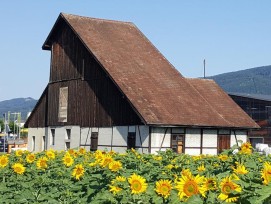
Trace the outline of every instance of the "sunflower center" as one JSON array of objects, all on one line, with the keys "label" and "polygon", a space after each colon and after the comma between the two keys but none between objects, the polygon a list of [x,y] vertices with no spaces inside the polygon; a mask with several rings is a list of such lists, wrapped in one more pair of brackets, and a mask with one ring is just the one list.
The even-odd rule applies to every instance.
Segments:
[{"label": "sunflower center", "polygon": [[191,196],[195,194],[198,194],[199,190],[197,184],[193,181],[188,181],[184,186],[184,193],[188,196],[190,197]]},{"label": "sunflower center", "polygon": [[136,191],[140,191],[142,187],[141,183],[138,181],[134,181],[132,184],[132,189]]},{"label": "sunflower center", "polygon": [[232,185],[228,183],[227,183],[223,186],[222,190],[225,194],[229,194],[231,191],[232,190],[234,189]]},{"label": "sunflower center", "polygon": [[77,168],[76,173],[78,175],[82,174],[83,170],[81,168]]},{"label": "sunflower center", "polygon": [[161,187],[161,189],[160,189],[163,194],[167,194],[170,190],[170,189],[167,185],[163,184]]},{"label": "sunflower center", "polygon": [[14,171],[17,172],[21,172],[23,170],[19,167],[15,167]]},{"label": "sunflower center", "polygon": [[5,165],[6,163],[6,161],[2,159],[1,161],[1,165]]}]

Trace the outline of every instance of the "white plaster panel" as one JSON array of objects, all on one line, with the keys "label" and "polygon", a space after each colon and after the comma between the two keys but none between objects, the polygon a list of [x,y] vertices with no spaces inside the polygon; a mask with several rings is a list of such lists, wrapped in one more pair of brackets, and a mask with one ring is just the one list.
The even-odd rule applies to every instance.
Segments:
[{"label": "white plaster panel", "polygon": [[200,155],[200,149],[189,148],[185,148],[185,154],[194,155]]},{"label": "white plaster panel", "polygon": [[172,128],[172,133],[184,133],[184,128]]},{"label": "white plaster panel", "polygon": [[[71,127],[66,128],[68,127],[65,127],[65,132],[66,130],[67,129],[71,129],[70,145],[70,148],[78,148],[80,145],[80,127],[78,126],[69,126]],[[65,134],[66,136],[66,131]],[[65,135],[64,138],[65,140]],[[65,145],[64,146],[65,148]]]},{"label": "white plaster panel", "polygon": [[152,128],[151,139],[151,147],[157,148],[161,147],[161,145],[162,143],[162,147],[170,147],[171,135],[170,130],[168,127],[167,132],[165,135],[166,128]]},{"label": "white plaster panel", "polygon": [[43,150],[42,143],[42,137],[46,135],[46,129],[48,128],[28,128],[28,142],[27,147],[28,151],[32,151],[33,150],[32,137],[35,136],[35,151],[33,152],[39,152]]},{"label": "white plaster panel", "polygon": [[141,154],[147,154],[148,153],[148,149],[146,148],[138,148],[137,151]]},{"label": "white plaster panel", "polygon": [[107,145],[111,146],[111,142],[113,131],[112,133],[112,128],[108,127],[110,128],[99,128],[98,139],[98,145]]},{"label": "white plaster panel", "polygon": [[113,127],[113,139],[112,144],[115,145],[123,146],[127,146],[127,140],[128,130],[128,126],[115,126],[117,127]]},{"label": "white plaster panel", "polygon": [[[136,146],[141,146],[141,142],[142,142],[142,146],[144,147],[148,147],[149,141],[149,127],[147,126],[136,126],[136,130],[135,128],[136,134]],[[141,135],[141,140],[140,138]]]},{"label": "white plaster panel", "polygon": [[[230,145],[232,146],[236,144],[236,140],[237,138],[237,141],[240,140],[244,142],[247,142],[247,137],[246,132],[240,132],[242,131],[237,132],[236,130],[236,138],[235,135],[233,131],[232,130]],[[240,141],[238,144],[241,145]],[[237,134],[238,133],[240,134]]]},{"label": "white plaster panel", "polygon": [[215,130],[203,130],[203,147],[217,147],[217,131]]},{"label": "white plaster panel", "polygon": [[88,145],[90,144],[91,136],[92,128],[88,127],[89,128],[81,128],[81,139],[80,144],[88,144]]},{"label": "white plaster panel", "polygon": [[205,148],[207,149],[202,149],[202,154],[216,155],[217,155],[217,149],[211,149]]},{"label": "white plaster panel", "polygon": [[185,147],[200,147],[201,140],[201,136],[200,129],[187,129],[185,137]]},{"label": "white plaster panel", "polygon": [[127,149],[126,147],[112,147],[112,150],[119,153],[125,153]]}]

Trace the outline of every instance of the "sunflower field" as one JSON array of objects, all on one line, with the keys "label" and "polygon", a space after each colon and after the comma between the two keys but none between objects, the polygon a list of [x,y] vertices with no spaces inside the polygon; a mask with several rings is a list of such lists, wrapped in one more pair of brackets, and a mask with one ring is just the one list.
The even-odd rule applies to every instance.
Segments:
[{"label": "sunflower field", "polygon": [[237,154],[233,149],[225,151],[221,154],[216,156],[208,155],[191,156],[184,154],[176,154],[169,150],[155,155],[149,154],[140,154],[133,149],[122,154],[111,151],[104,151],[88,152],[81,148],[77,150],[59,151],[48,150],[40,153],[34,153],[19,150],[10,154],[0,154],[0,203],[126,203],[153,203],[157,204],[168,203],[183,203],[198,204],[205,203],[216,204],[223,203],[266,204],[271,203],[271,157],[254,152],[249,143],[245,143],[240,147],[234,147],[240,149]]}]

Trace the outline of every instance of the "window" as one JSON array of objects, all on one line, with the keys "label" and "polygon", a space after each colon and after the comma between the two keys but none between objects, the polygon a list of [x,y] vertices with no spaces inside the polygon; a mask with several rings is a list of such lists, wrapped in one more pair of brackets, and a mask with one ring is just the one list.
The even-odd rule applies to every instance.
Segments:
[{"label": "window", "polygon": [[35,151],[35,144],[36,146],[35,141],[35,136],[32,136],[32,151]]},{"label": "window", "polygon": [[174,152],[179,153],[184,153],[184,134],[172,134],[171,137],[171,147]]},{"label": "window", "polygon": [[68,87],[61,87],[59,91],[59,104],[58,121],[61,122],[67,122],[67,118],[68,102]]},{"label": "window", "polygon": [[134,132],[128,132],[127,145],[127,149],[131,149],[131,148],[135,149],[136,143],[136,133]]},{"label": "window", "polygon": [[65,142],[65,150],[71,149],[70,148],[70,142]]},{"label": "window", "polygon": [[256,137],[252,138],[249,138],[249,142],[250,142],[253,148],[255,148],[257,143],[264,143],[264,141],[262,137]]},{"label": "window", "polygon": [[51,144],[50,142],[51,145],[55,145],[55,129],[51,129],[51,142],[50,140]]},{"label": "window", "polygon": [[71,129],[66,129],[66,135],[65,139],[70,140],[71,136]]},{"label": "window", "polygon": [[92,132],[91,135],[91,143],[90,150],[92,151],[96,151],[98,146],[98,132]]}]

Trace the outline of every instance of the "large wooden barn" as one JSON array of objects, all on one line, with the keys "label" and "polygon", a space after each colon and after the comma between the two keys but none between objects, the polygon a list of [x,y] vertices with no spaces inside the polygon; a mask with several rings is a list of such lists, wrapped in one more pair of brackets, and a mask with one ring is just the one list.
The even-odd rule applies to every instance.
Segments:
[{"label": "large wooden barn", "polygon": [[33,111],[25,124],[29,129],[28,142],[30,151],[39,151],[47,149],[61,150],[71,148],[84,147],[91,150],[104,149],[122,152],[129,148],[135,148],[144,153],[152,153],[170,148],[179,153],[198,154],[217,154],[223,149],[227,149],[239,140],[247,141],[247,131],[252,128],[258,128],[257,124],[212,80],[192,79],[185,79],[150,42],[133,23],[90,18],[61,13],[46,40],[42,48],[51,51],[50,80]]}]

